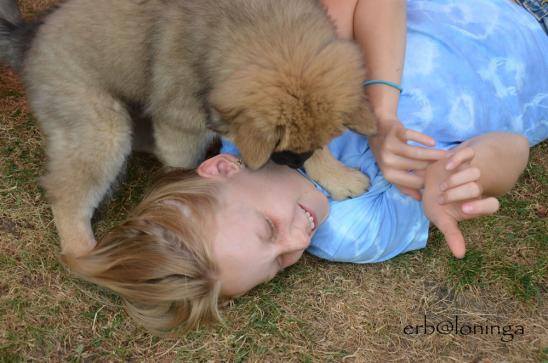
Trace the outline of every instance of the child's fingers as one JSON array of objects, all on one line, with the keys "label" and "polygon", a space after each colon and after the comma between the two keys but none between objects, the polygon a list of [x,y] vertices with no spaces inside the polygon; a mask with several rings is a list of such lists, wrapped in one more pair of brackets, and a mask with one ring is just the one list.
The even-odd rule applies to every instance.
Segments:
[{"label": "child's fingers", "polygon": [[431,147],[435,145],[435,141],[432,137],[411,129],[407,129],[403,128],[399,130],[399,138],[404,142],[410,141],[414,141],[423,145]]},{"label": "child's fingers", "polygon": [[461,208],[467,219],[475,218],[481,216],[493,214],[497,212],[500,207],[500,203],[497,198],[492,197],[483,199],[477,200],[464,203]]},{"label": "child's fingers", "polygon": [[384,165],[390,167],[397,169],[404,170],[421,170],[426,168],[430,163],[426,161],[423,161],[405,158],[394,154],[389,154],[381,156],[381,160]]},{"label": "child's fingers", "polygon": [[469,147],[465,147],[449,155],[449,160],[446,165],[446,170],[451,170],[455,169],[465,162],[470,161],[474,158],[475,154],[475,150]]},{"label": "child's fingers", "polygon": [[393,169],[389,169],[384,175],[385,179],[391,183],[397,185],[409,188],[418,190],[424,187],[424,178],[416,175],[414,175],[404,171]]},{"label": "child's fingers", "polygon": [[456,221],[454,220],[448,220],[438,224],[437,226],[444,236],[449,248],[454,256],[458,258],[463,258],[466,250],[464,237],[461,232]]},{"label": "child's fingers", "polygon": [[472,168],[467,168],[449,176],[446,181],[445,181],[440,185],[440,189],[442,192],[455,187],[471,182],[479,180],[481,175],[480,169],[475,167],[470,167]]},{"label": "child's fingers", "polygon": [[394,152],[399,155],[408,158],[417,160],[421,160],[432,161],[439,160],[445,157],[448,152],[444,150],[432,149],[422,148],[424,147],[413,146],[402,143],[398,145],[398,146]]},{"label": "child's fingers", "polygon": [[439,199],[439,203],[442,204],[450,203],[472,199],[481,197],[483,191],[481,185],[476,182],[468,182],[468,183],[449,189],[440,195]]}]

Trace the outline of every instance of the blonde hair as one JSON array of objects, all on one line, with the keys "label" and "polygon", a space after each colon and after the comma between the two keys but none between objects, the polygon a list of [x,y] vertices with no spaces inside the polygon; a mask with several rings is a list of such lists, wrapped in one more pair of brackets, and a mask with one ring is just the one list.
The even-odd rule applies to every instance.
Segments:
[{"label": "blonde hair", "polygon": [[211,243],[216,228],[214,216],[218,201],[214,196],[218,193],[218,183],[201,177],[194,172],[173,171],[167,174],[156,184],[145,198],[132,212],[126,222],[112,229],[89,254],[81,257],[61,256],[62,261],[79,277],[107,288],[121,295],[129,314],[139,323],[154,333],[161,334],[178,327],[185,332],[196,327],[203,322],[216,322],[221,320],[218,308],[221,288],[218,278],[218,268],[212,256]]}]

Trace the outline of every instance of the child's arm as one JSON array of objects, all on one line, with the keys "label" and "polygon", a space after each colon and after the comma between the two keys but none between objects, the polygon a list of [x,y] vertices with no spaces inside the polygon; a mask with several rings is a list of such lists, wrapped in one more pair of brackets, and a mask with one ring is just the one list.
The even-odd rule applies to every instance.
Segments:
[{"label": "child's arm", "polygon": [[[438,160],[444,156],[445,152],[407,145],[407,141],[415,141],[426,146],[434,146],[435,142],[431,137],[413,130],[405,129],[397,116],[398,104],[400,93],[397,89],[383,84],[375,84],[366,86],[365,90],[373,110],[379,120],[379,131],[377,135],[369,138],[369,143],[385,178],[390,182],[395,184],[402,192],[420,200],[419,190],[424,186],[424,178],[419,175],[409,173],[409,170],[423,170],[434,160]],[[406,0],[358,0],[354,14],[354,38],[362,49],[369,80],[380,80],[401,84],[406,42]]]},{"label": "child's arm", "polygon": [[479,136],[465,142],[450,152],[449,157],[435,162],[426,169],[423,199],[423,206],[427,216],[438,228],[444,235],[449,247],[454,255],[459,258],[463,257],[465,253],[465,240],[458,226],[457,222],[495,213],[499,207],[499,201],[494,197],[504,194],[512,188],[523,171],[527,163],[529,154],[529,147],[526,137],[515,134],[497,132]]},{"label": "child's arm", "polygon": [[[356,6],[354,14],[354,37],[363,53],[368,79],[384,80],[400,84],[403,70],[406,41],[406,0],[390,0],[386,1],[370,0],[358,0]],[[396,118],[400,93],[396,88],[379,84],[367,86],[366,92],[373,109],[383,122],[388,118]]]}]

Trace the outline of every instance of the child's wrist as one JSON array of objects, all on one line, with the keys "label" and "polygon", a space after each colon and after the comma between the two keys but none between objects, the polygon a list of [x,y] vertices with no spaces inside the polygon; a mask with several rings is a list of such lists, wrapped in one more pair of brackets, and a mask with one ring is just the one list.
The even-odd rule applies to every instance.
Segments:
[{"label": "child's wrist", "polygon": [[377,118],[378,126],[381,129],[386,129],[395,124],[401,124],[401,122],[398,118],[396,114],[397,113],[390,110],[373,110],[373,112]]},{"label": "child's wrist", "polygon": [[403,93],[403,89],[400,84],[395,82],[379,79],[374,79],[370,80],[367,80],[363,82],[363,86],[366,87],[373,86],[373,85],[377,86],[388,87],[398,91],[399,93]]},{"label": "child's wrist", "polygon": [[376,117],[380,120],[397,119],[397,114],[399,99],[399,95],[391,91],[377,90],[375,91],[371,90],[367,90],[366,93],[372,110]]}]

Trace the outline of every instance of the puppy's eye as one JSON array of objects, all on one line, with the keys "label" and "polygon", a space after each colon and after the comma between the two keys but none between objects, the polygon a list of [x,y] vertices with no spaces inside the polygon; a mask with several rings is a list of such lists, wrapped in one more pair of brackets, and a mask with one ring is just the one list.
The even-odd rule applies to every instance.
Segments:
[{"label": "puppy's eye", "polygon": [[281,144],[284,132],[284,128],[281,126],[276,126],[275,133],[273,134],[277,135],[277,141],[275,145],[275,149],[277,149],[280,145]]},{"label": "puppy's eye", "polygon": [[208,129],[221,135],[227,135],[229,132],[229,128],[227,124],[221,122],[217,122],[210,120],[209,119],[206,125]]}]

